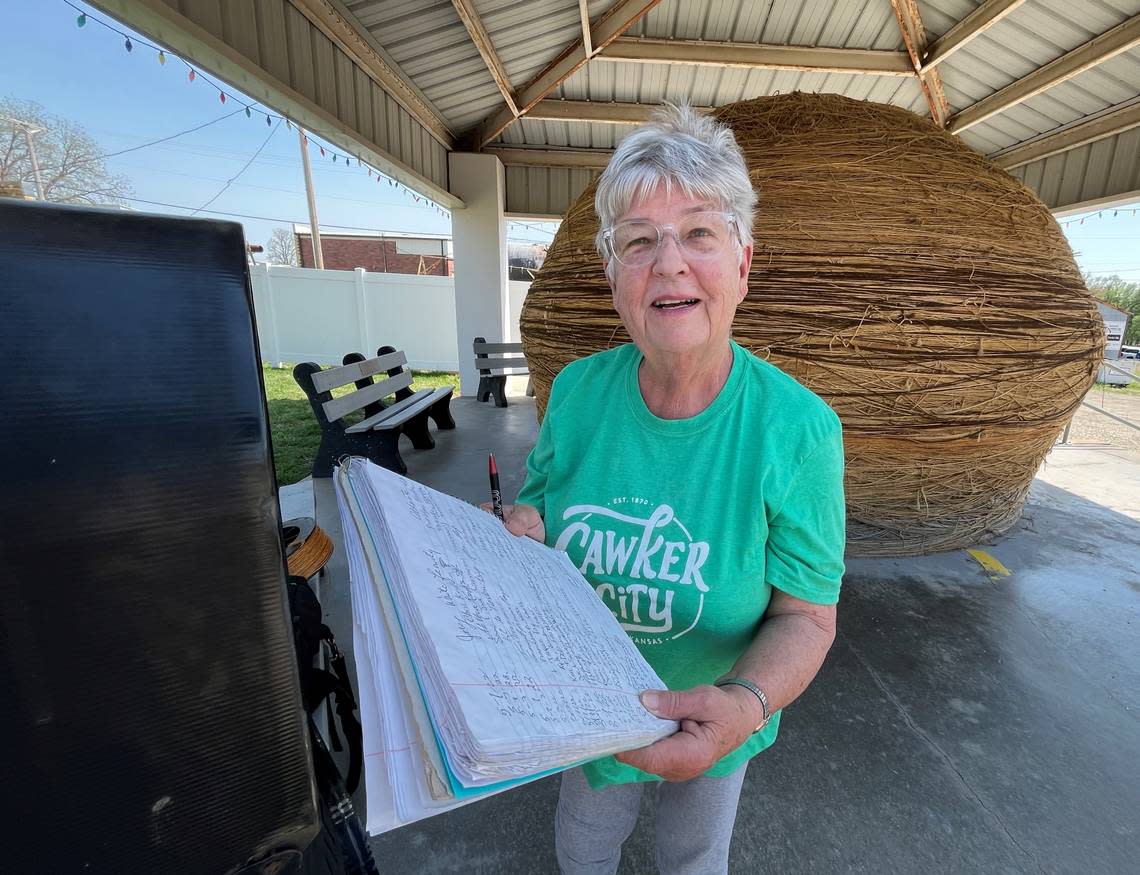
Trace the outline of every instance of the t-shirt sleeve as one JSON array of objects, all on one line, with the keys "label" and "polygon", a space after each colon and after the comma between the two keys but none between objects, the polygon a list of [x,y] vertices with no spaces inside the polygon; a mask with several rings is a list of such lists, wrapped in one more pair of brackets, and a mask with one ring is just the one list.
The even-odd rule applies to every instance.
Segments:
[{"label": "t-shirt sleeve", "polygon": [[837,603],[844,569],[845,527],[845,509],[843,487],[843,451],[841,431],[837,425],[803,460],[794,474],[782,505],[769,523],[769,534],[766,550],[766,577],[768,583],[792,596],[814,603],[827,605]]}]

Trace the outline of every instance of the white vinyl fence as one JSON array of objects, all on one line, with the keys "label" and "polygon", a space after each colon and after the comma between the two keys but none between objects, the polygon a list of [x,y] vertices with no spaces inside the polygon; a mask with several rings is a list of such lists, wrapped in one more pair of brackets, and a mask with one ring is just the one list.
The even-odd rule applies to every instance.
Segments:
[{"label": "white vinyl fence", "polygon": [[[460,356],[470,356],[472,338],[456,339],[454,279],[446,277],[351,271],[322,270],[260,265],[253,265],[251,273],[259,341],[263,359],[273,364],[310,361],[325,365],[340,364],[344,354],[353,351],[372,356],[381,344],[405,350],[411,367],[428,370],[458,371]],[[519,341],[518,319],[529,283],[510,281],[510,341]]]}]

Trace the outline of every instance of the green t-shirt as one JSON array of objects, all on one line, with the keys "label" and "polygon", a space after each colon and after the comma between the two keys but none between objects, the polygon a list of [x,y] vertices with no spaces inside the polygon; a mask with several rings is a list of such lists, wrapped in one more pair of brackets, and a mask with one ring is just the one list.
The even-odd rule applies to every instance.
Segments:
[{"label": "green t-shirt", "polygon": [[[528,477],[516,501],[535,506],[545,521],[547,544],[566,551],[670,690],[681,690],[709,683],[728,671],[754,638],[774,586],[795,597],[819,604],[836,604],[844,567],[843,454],[839,418],[817,395],[733,342],[733,364],[727,381],[713,402],[697,416],[676,420],[658,419],[646,406],[638,385],[639,349],[629,344],[567,364],[554,382],[538,440],[527,461]],[[766,726],[705,773],[723,777],[775,741],[779,724],[779,711]],[[592,787],[658,778],[607,757],[584,767]]]}]

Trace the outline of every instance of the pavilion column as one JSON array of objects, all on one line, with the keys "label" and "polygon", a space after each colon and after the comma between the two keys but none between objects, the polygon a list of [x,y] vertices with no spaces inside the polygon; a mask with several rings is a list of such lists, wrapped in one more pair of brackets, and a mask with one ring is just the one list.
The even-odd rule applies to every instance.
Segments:
[{"label": "pavilion column", "polygon": [[455,305],[461,395],[474,395],[479,384],[471,346],[474,337],[481,336],[492,342],[509,340],[509,297],[505,205],[504,167],[495,155],[451,152],[449,156],[449,190],[465,202],[465,208],[452,210]]}]

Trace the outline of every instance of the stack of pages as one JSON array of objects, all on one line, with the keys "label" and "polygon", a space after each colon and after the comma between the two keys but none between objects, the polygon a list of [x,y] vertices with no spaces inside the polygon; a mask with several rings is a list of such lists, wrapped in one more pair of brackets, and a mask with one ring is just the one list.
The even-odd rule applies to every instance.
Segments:
[{"label": "stack of pages", "polygon": [[354,646],[364,740],[368,831],[376,834],[601,756],[645,746],[677,731],[677,723],[654,718],[639,704],[638,692],[665,687],[567,556],[529,539],[511,536],[494,516],[358,458],[349,458],[334,474],[350,572],[354,625]]}]

